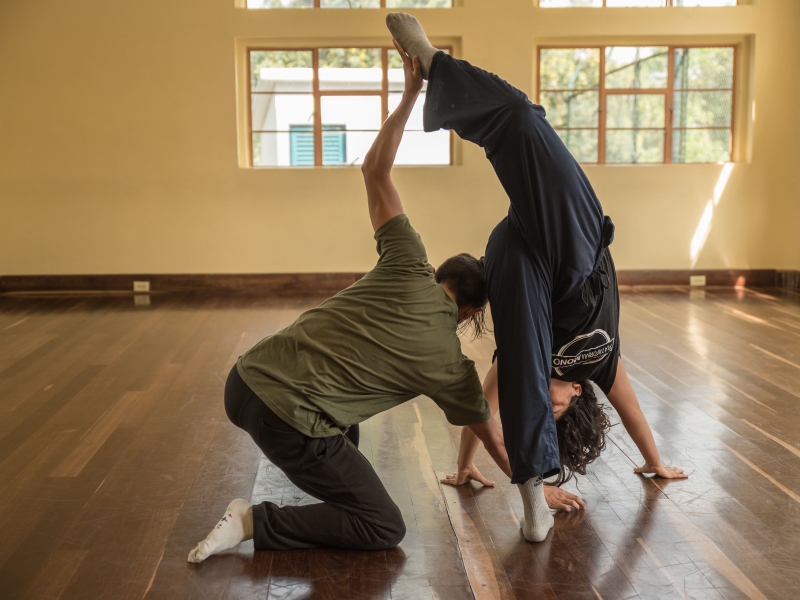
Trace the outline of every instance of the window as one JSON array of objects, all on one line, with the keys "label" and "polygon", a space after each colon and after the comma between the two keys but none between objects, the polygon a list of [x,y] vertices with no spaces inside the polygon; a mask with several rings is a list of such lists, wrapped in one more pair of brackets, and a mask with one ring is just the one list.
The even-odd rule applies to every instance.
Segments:
[{"label": "window", "polygon": [[[402,60],[394,48],[356,48],[262,49],[250,48],[248,52],[250,167],[283,166],[287,167],[359,165],[372,144],[384,119],[399,104],[404,86]],[[395,164],[434,165],[451,163],[451,134],[446,131],[424,134],[422,116],[425,94],[424,87],[408,121]]]},{"label": "window", "polygon": [[452,0],[247,0],[246,5],[248,9],[303,8],[393,8],[452,8]]},{"label": "window", "polygon": [[539,6],[543,8],[584,7],[666,7],[670,6],[679,7],[712,7],[737,6],[737,0],[540,0]]},{"label": "window", "polygon": [[731,157],[733,127],[735,52],[734,47],[602,46],[578,48],[541,48],[539,60],[539,103],[546,109],[548,120],[579,162],[609,164],[728,162]]}]

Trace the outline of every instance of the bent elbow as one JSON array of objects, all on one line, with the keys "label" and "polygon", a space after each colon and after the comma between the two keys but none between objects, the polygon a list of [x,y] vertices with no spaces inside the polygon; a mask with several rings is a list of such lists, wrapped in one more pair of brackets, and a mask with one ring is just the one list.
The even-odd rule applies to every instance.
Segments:
[{"label": "bent elbow", "polygon": [[374,180],[377,175],[378,170],[374,162],[368,154],[361,166],[362,175],[366,181]]}]

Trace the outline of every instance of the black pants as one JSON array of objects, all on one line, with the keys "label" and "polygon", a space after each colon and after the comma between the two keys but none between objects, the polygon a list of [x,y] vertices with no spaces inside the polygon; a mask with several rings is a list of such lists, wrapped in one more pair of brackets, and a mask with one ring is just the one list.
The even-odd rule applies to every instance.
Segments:
[{"label": "black pants", "polygon": [[485,261],[489,295],[497,346],[499,397],[505,441],[513,473],[512,482],[521,483],[537,475],[553,475],[560,466],[555,422],[549,397],[552,345],[552,307],[577,295],[602,256],[606,230],[614,226],[604,219],[602,208],[582,170],[546,119],[543,107],[532,104],[524,93],[494,75],[440,52],[435,55],[430,71],[424,116],[425,130],[452,129],[462,138],[482,146],[510,200],[509,214],[494,230],[487,245]]},{"label": "black pants", "polygon": [[399,509],[390,497],[371,465],[358,449],[358,428],[351,428],[348,438],[342,435],[323,438],[311,438],[297,431],[275,414],[245,383],[234,366],[227,379],[225,390],[225,410],[232,423],[246,431],[270,461],[284,472],[289,480],[304,492],[322,501],[318,504],[280,507],[268,501],[253,507],[254,527],[254,545],[256,550],[283,550],[325,546],[364,550],[381,550],[395,547],[405,536],[405,525]]}]

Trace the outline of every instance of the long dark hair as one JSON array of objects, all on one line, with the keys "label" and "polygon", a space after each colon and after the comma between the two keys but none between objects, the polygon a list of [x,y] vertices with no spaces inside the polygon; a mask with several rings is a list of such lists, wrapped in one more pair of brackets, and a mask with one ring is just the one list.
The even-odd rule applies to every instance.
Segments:
[{"label": "long dark hair", "polygon": [[605,437],[611,426],[608,414],[609,408],[599,403],[591,383],[587,381],[578,382],[582,388],[581,396],[573,396],[570,406],[556,422],[561,468],[560,472],[552,485],[560,486],[570,480],[576,474],[586,475],[587,466],[597,459],[606,445]]},{"label": "long dark hair", "polygon": [[459,324],[458,333],[463,334],[472,329],[474,338],[480,338],[489,331],[486,321],[485,307],[488,301],[488,291],[483,258],[477,259],[469,254],[463,253],[445,260],[436,270],[435,279],[438,284],[446,283],[455,294],[459,309],[468,308],[480,308],[481,310]]}]

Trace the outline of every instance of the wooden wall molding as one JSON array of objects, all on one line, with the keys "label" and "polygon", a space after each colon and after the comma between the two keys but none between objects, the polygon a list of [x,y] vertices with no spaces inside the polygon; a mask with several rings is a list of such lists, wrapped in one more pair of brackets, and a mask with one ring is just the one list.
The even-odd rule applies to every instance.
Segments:
[{"label": "wooden wall molding", "polygon": [[779,271],[777,274],[778,280],[778,284],[780,287],[796,291],[800,291],[800,271],[796,270],[790,270],[786,271]]},{"label": "wooden wall molding", "polygon": [[619,270],[617,273],[619,285],[689,285],[690,276],[706,275],[706,286],[712,286],[732,287],[740,285],[747,287],[773,287],[780,284],[776,269],[761,269],[759,270]]},{"label": "wooden wall molding", "polygon": [[[149,281],[151,293],[173,292],[190,293],[267,293],[281,295],[333,294],[347,287],[362,277],[363,273],[294,273],[290,274],[143,274],[125,275],[121,274],[105,275],[18,275],[0,276],[0,293],[69,293],[80,292],[133,293],[133,281]],[[755,270],[621,270],[617,272],[619,284],[623,286],[688,285],[691,275],[706,275],[708,286],[731,287],[742,284],[747,287],[784,287],[800,291],[800,271],[779,271],[771,269]]]},{"label": "wooden wall molding", "polygon": [[344,289],[361,278],[364,274],[350,273],[294,273],[290,274],[158,274],[112,275],[42,275],[0,276],[0,293],[73,292],[122,292],[133,293],[133,281],[150,281],[150,293],[172,292],[195,293],[268,293],[280,295],[333,294]]}]

